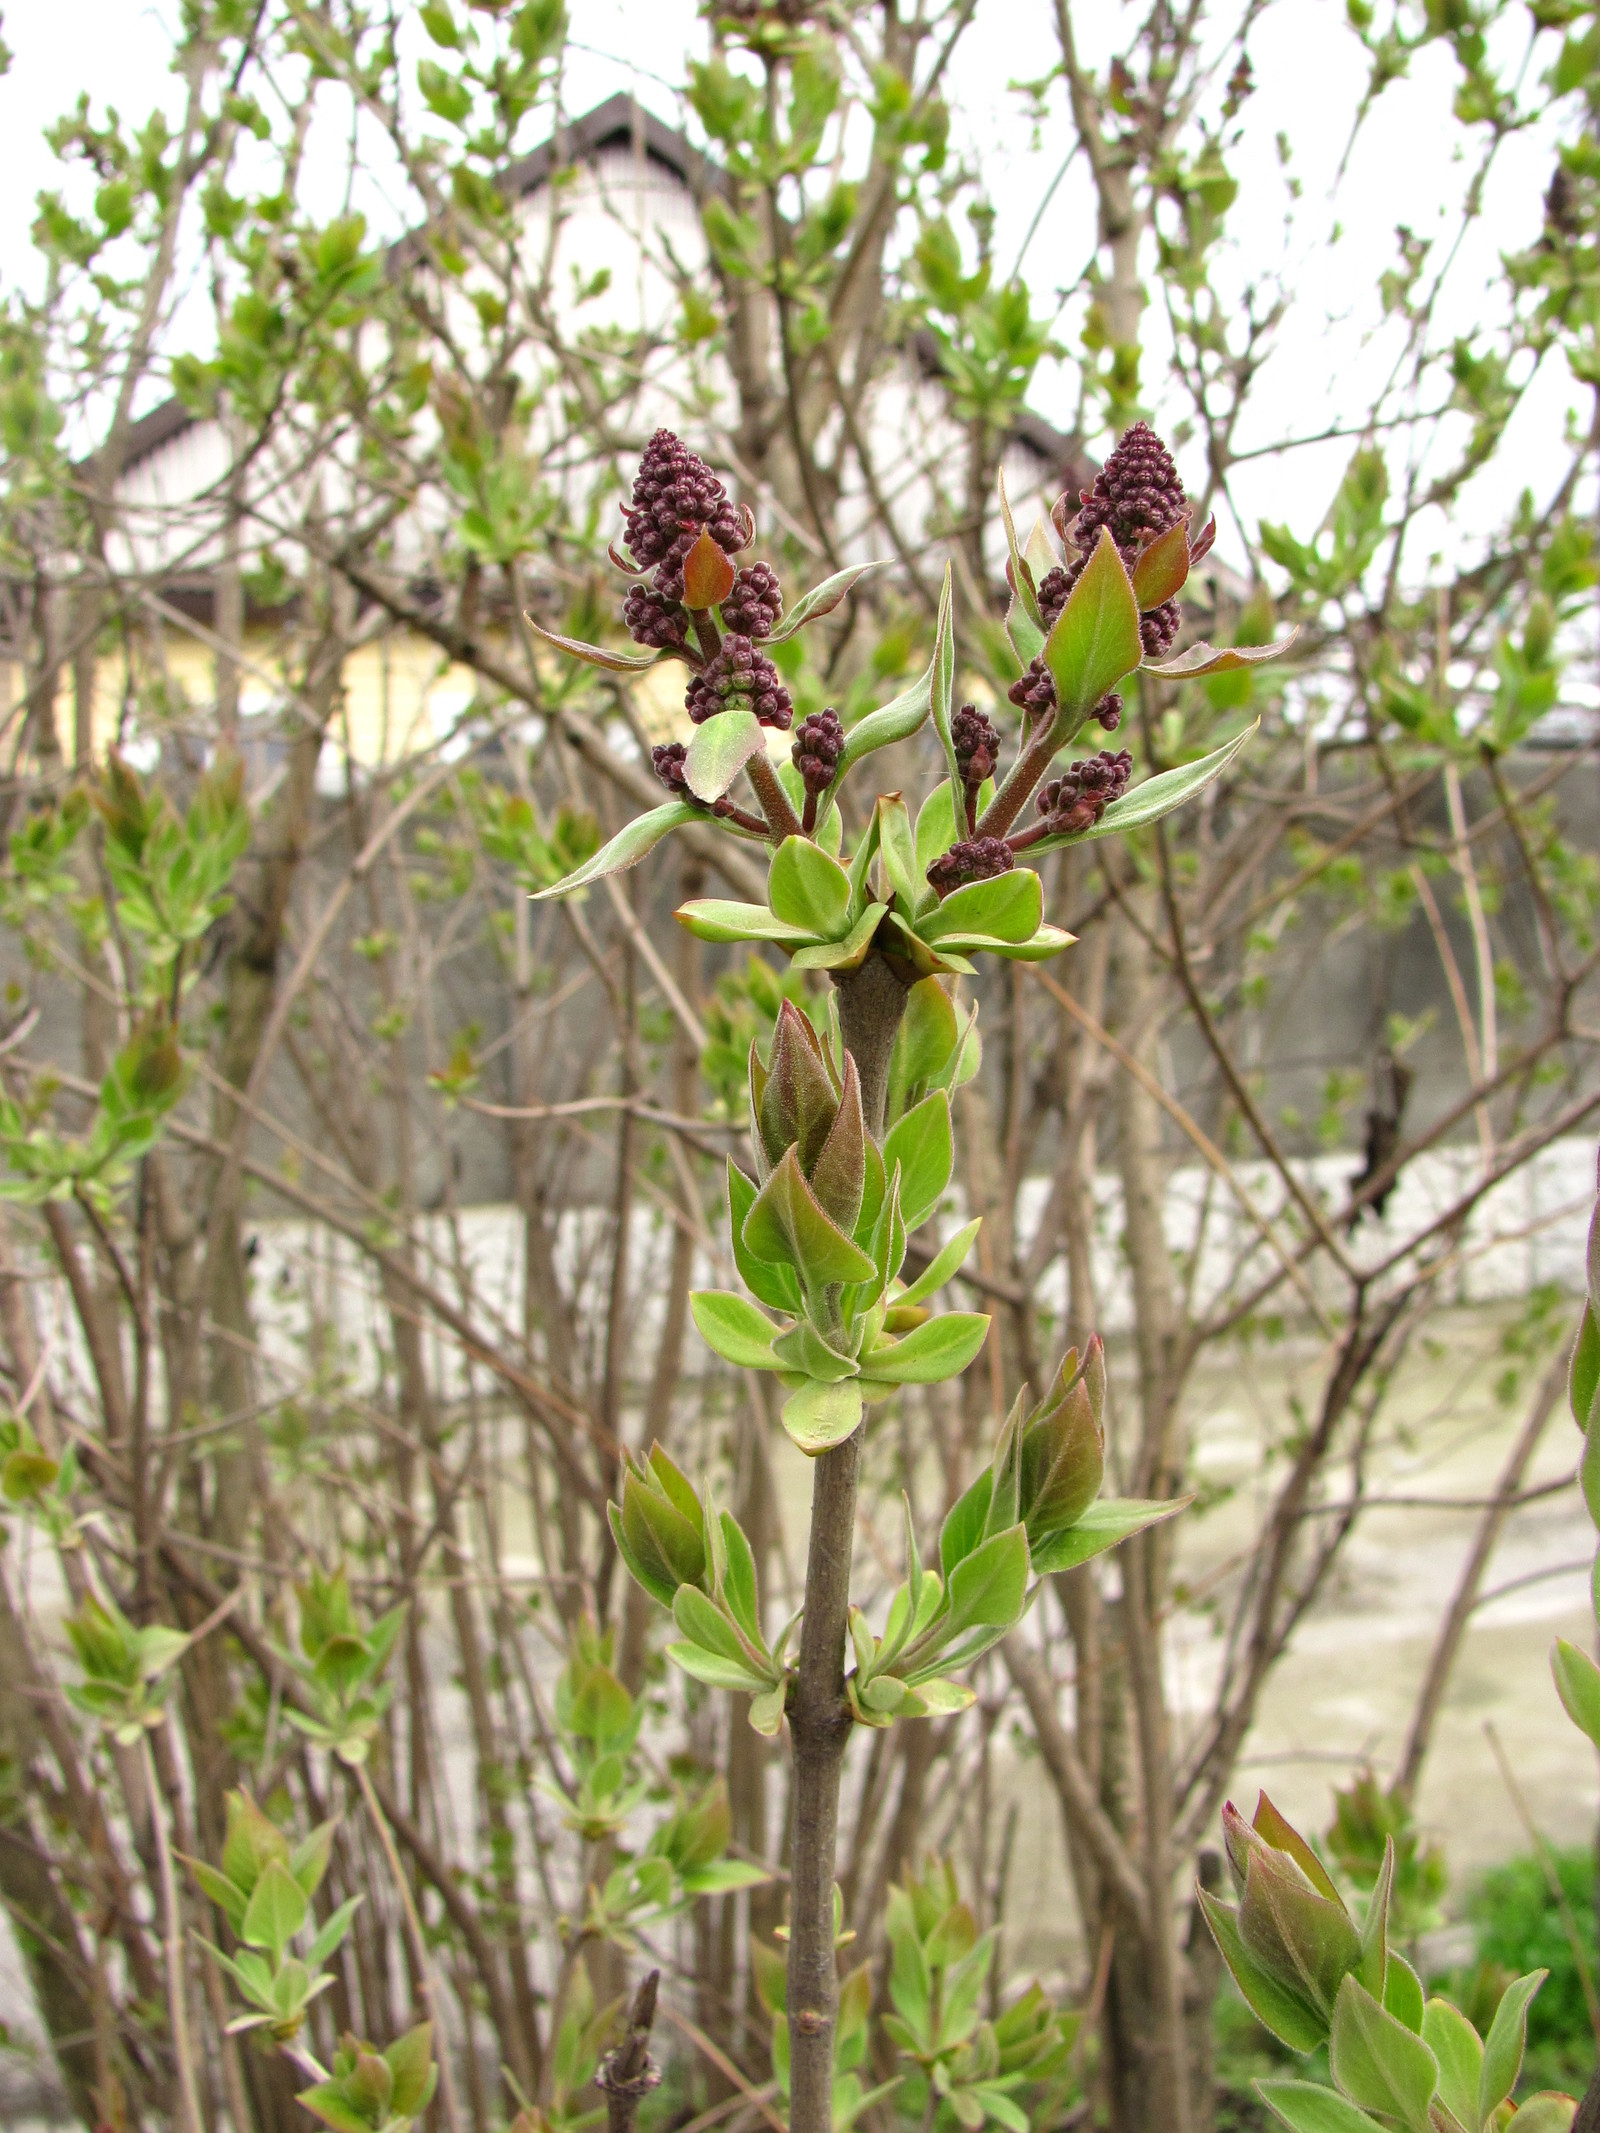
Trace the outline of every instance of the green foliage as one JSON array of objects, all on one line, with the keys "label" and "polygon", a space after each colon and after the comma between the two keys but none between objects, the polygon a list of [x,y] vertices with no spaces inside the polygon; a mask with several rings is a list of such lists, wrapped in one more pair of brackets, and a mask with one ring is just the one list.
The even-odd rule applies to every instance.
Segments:
[{"label": "green foliage", "polygon": [[1572,1933],[1592,1979],[1597,1973],[1595,1913],[1595,1856],[1591,1848],[1554,1849],[1549,1855],[1561,1888],[1565,1911],[1552,1892],[1544,1863],[1535,1855],[1524,1854],[1488,1871],[1467,1897],[1466,1912],[1476,1935],[1477,1968],[1450,1980],[1451,1993],[1480,2024],[1509,1978],[1538,1968],[1548,1972],[1547,1981],[1528,2011],[1528,2086],[1582,2088],[1594,2059],[1594,2035]]},{"label": "green foliage", "polygon": [[299,2093],[296,2100],[333,2133],[406,2133],[427,2108],[438,2080],[432,2054],[432,2025],[426,2022],[410,2030],[383,2051],[347,2035],[335,2055],[331,2077]]},{"label": "green foliage", "polygon": [[1398,1942],[1409,1944],[1438,1924],[1448,1874],[1442,1848],[1426,1841],[1408,1804],[1382,1789],[1374,1774],[1366,1769],[1346,1788],[1335,1788],[1335,1816],[1325,1838],[1327,1853],[1355,1888],[1369,1894],[1378,1885],[1391,1845],[1394,1863],[1389,1889],[1389,1931]]},{"label": "green foliage", "polygon": [[1070,2101],[1076,2085],[1072,2050],[1079,2018],[1058,2012],[1036,1983],[985,2014],[984,1997],[996,1950],[997,1931],[980,1934],[948,1862],[932,1859],[889,1894],[885,1925],[890,1947],[889,1995],[894,2011],[883,2018],[885,2034],[910,2064],[895,2101],[906,2116],[950,2133],[958,2126],[974,2133],[989,2123],[1019,2133],[1048,2122]]},{"label": "green foliage", "polygon": [[407,1605],[403,1602],[367,1625],[355,1609],[346,1572],[341,1568],[329,1576],[315,1569],[308,1581],[296,1587],[300,1611],[300,1649],[279,1648],[279,1656],[293,1669],[312,1709],[285,1708],[286,1720],[309,1739],[327,1748],[343,1763],[356,1768],[367,1760],[381,1718],[392,1697],[393,1686],[381,1679],[406,1618]]},{"label": "green foliage", "polygon": [[[289,2043],[301,2032],[310,2004],[337,1981],[322,1968],[342,1944],[362,1897],[349,1898],[319,1926],[312,1915],[312,1900],[327,1868],[335,1825],[327,1822],[294,1847],[245,1791],[228,1794],[226,1836],[219,1866],[191,1858],[185,1861],[198,1888],[221,1910],[240,1946],[232,1957],[207,1943],[215,1960],[235,1982],[252,2011],[228,2024],[232,2033],[264,2026],[278,2043]],[[311,1928],[311,1937],[299,1956],[289,1954],[291,1944]]]},{"label": "green foliage", "polygon": [[66,1689],[72,1706],[104,1725],[121,1745],[132,1746],[165,1721],[164,1707],[172,1687],[172,1670],[191,1642],[185,1633],[154,1623],[137,1629],[111,1599],[100,1600],[90,1597],[66,1620],[65,1627],[82,1671],[82,1680]]},{"label": "green foliage", "polygon": [[[1201,1901],[1224,1960],[1247,2004],[1272,2035],[1296,2054],[1307,2055],[1326,2045],[1333,2090],[1309,2082],[1264,2080],[1257,2087],[1276,2117],[1297,2133],[1360,2133],[1361,2128],[1397,2123],[1412,2133],[1487,2133],[1515,2087],[1524,2057],[1526,2013],[1548,1974],[1542,1967],[1508,1982],[1495,1998],[1483,2036],[1461,2010],[1441,2000],[1426,2001],[1420,1979],[1390,1943],[1396,1863],[1395,1836],[1386,1834],[1364,1921],[1358,1927],[1323,1863],[1263,1793],[1249,1826],[1229,1803],[1222,1813],[1227,1859],[1241,1901],[1233,1908],[1202,1890]],[[1373,1831],[1375,1812],[1358,1796],[1347,1827],[1362,1854]]]}]

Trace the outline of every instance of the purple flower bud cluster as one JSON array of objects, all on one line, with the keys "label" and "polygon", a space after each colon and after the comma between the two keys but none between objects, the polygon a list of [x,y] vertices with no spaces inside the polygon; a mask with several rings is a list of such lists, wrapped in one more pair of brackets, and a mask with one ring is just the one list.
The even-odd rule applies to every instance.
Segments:
[{"label": "purple flower bud cluster", "polygon": [[836,713],[831,709],[809,715],[796,729],[791,755],[808,797],[819,798],[833,782],[845,744],[844,730]]},{"label": "purple flower bud cluster", "polygon": [[738,569],[732,590],[719,611],[727,631],[759,641],[769,637],[782,613],[782,591],[777,575],[765,561]]},{"label": "purple flower bud cluster", "polygon": [[1177,598],[1172,598],[1142,614],[1140,625],[1142,647],[1147,658],[1160,658],[1169,650],[1178,633],[1180,625],[1180,610]]},{"label": "purple flower bud cluster", "polygon": [[759,651],[748,636],[730,633],[715,654],[689,684],[685,700],[690,721],[698,724],[726,709],[740,707],[753,710],[763,725],[785,730],[792,723],[792,701],[770,657]]},{"label": "purple flower bud cluster", "polygon": [[696,797],[687,786],[685,770],[686,744],[676,742],[652,747],[652,767],[657,778],[670,794],[695,804]]},{"label": "purple flower bud cluster", "polygon": [[[1190,507],[1168,449],[1146,423],[1137,422],[1124,433],[1090,488],[1080,492],[1081,510],[1065,532],[1070,545],[1067,560],[1046,573],[1037,586],[1040,617],[1047,634],[1059,618],[1103,530],[1109,531],[1130,576],[1145,546],[1184,520]],[[1041,658],[1035,660],[1024,676],[1009,689],[1009,700],[1030,715],[1042,716],[1055,711],[1055,686]],[[1139,628],[1145,657],[1159,657],[1169,650],[1181,626],[1177,599],[1171,599],[1144,614]],[[1109,698],[1094,713],[1107,731],[1114,731],[1120,715],[1120,701]],[[1065,498],[1057,508],[1057,525],[1064,525]]]},{"label": "purple flower bud cluster", "polygon": [[1008,691],[1008,700],[1029,716],[1045,718],[1054,713],[1057,701],[1054,681],[1041,655],[1032,661],[1024,675],[1011,685]]},{"label": "purple flower bud cluster", "polygon": [[1115,732],[1120,725],[1123,708],[1123,698],[1118,692],[1112,691],[1102,698],[1096,706],[1092,715],[1107,733]]},{"label": "purple flower bud cluster", "polygon": [[927,879],[942,901],[955,890],[969,883],[993,878],[1012,869],[1016,861],[1012,847],[1004,838],[989,836],[956,843],[927,869]]},{"label": "purple flower bud cluster", "polygon": [[749,525],[709,467],[671,432],[662,428],[653,435],[641,457],[629,504],[623,506],[627,547],[639,568],[656,570],[655,587],[669,602],[680,599],[683,587],[683,562],[703,527],[730,557],[748,544]]},{"label": "purple flower bud cluster", "polygon": [[1041,786],[1036,801],[1038,815],[1051,835],[1076,835],[1098,824],[1110,803],[1126,791],[1133,768],[1131,755],[1125,750],[1114,753],[1105,750],[1093,757],[1072,763],[1065,773]]},{"label": "purple flower bud cluster", "polygon": [[635,642],[653,649],[680,649],[687,643],[689,623],[686,610],[650,586],[635,584],[628,589],[624,599],[623,618],[625,626]]},{"label": "purple flower bud cluster", "polygon": [[688,785],[686,774],[687,745],[676,742],[654,746],[651,751],[653,772],[669,794],[708,815],[736,823],[742,828],[755,834],[765,834],[766,824],[739,808],[725,797],[709,802],[702,800]]},{"label": "purple flower bud cluster", "polygon": [[1189,506],[1171,454],[1156,433],[1141,420],[1125,431],[1089,490],[1081,493],[1082,508],[1070,533],[1075,545],[1084,553],[1092,552],[1102,528],[1106,528],[1129,567],[1149,542],[1183,520]]},{"label": "purple flower bud cluster", "polygon": [[954,754],[965,786],[973,792],[997,772],[1002,737],[992,721],[971,703],[958,708],[951,721],[951,737]]}]

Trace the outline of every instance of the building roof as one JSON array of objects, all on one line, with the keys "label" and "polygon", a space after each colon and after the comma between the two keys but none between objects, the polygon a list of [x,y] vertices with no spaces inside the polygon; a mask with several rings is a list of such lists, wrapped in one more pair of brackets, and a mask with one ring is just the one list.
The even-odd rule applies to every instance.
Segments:
[{"label": "building roof", "polygon": [[[563,123],[545,142],[507,166],[498,180],[499,189],[513,200],[526,199],[547,183],[554,171],[592,160],[609,147],[628,146],[646,161],[657,165],[697,195],[726,188],[726,174],[692,145],[682,131],[669,127],[627,92],[618,92],[580,117]],[[1039,415],[1024,409],[1013,418],[1008,437],[1036,453],[1067,483],[1093,475],[1095,463],[1086,459],[1080,440],[1063,433]],[[130,426],[122,472],[126,473],[196,424],[201,419],[175,397],[160,404]],[[931,379],[943,375],[944,367],[935,337],[923,331],[912,336],[909,350],[923,375]],[[420,231],[398,240],[390,254],[391,269],[415,257]]]}]

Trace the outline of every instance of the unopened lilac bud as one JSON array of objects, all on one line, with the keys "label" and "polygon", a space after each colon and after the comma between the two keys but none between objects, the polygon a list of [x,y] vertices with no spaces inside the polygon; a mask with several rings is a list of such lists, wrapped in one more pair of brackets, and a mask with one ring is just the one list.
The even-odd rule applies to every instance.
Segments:
[{"label": "unopened lilac bud", "polygon": [[645,1462],[626,1455],[621,1504],[609,1506],[611,1526],[628,1570],[646,1591],[668,1608],[679,1585],[704,1587],[707,1569],[704,1512],[693,1486],[657,1444]]},{"label": "unopened lilac bud", "polygon": [[1041,786],[1036,801],[1038,815],[1051,835],[1078,835],[1098,824],[1111,802],[1125,793],[1132,771],[1132,756],[1125,750],[1114,754],[1105,750],[1094,757],[1071,764],[1065,773]]},{"label": "unopened lilac bud", "polygon": [[731,591],[720,607],[722,621],[729,631],[757,640],[768,638],[782,614],[782,592],[779,580],[769,564],[758,562],[738,570]]},{"label": "unopened lilac bud", "polygon": [[763,1069],[752,1045],[751,1076],[758,1164],[764,1159],[767,1173],[793,1145],[802,1172],[808,1177],[826,1144],[838,1114],[841,1096],[823,1046],[808,1018],[786,999],[781,1005],[769,1064]]},{"label": "unopened lilac bud", "polygon": [[1067,564],[1054,566],[1039,582],[1037,593],[1042,623],[1047,633],[1059,618],[1072,589],[1081,573],[1086,559],[1082,555],[1071,558]]},{"label": "unopened lilac bud", "polygon": [[687,750],[683,743],[670,743],[653,746],[651,753],[654,773],[663,786],[676,797],[693,799],[686,782],[685,765]]},{"label": "unopened lilac bud", "polygon": [[951,739],[953,751],[965,786],[975,790],[995,774],[998,766],[1001,743],[1000,733],[991,720],[973,705],[967,704],[958,708],[951,721]]},{"label": "unopened lilac bud", "polygon": [[1175,597],[1142,614],[1140,623],[1141,641],[1146,658],[1160,658],[1169,650],[1177,635],[1180,625],[1180,608]]},{"label": "unopened lilac bud", "polygon": [[792,722],[792,701],[772,661],[745,636],[735,633],[725,638],[719,650],[689,684],[685,700],[689,719],[698,724],[728,708],[752,709],[762,724],[786,730]]},{"label": "unopened lilac bud", "polygon": [[969,883],[993,878],[1010,870],[1015,865],[1015,854],[1004,838],[989,836],[958,842],[928,868],[927,879],[942,901],[956,889]]},{"label": "unopened lilac bud", "polygon": [[640,460],[629,504],[624,506],[627,547],[642,570],[664,565],[665,579],[658,574],[657,587],[670,598],[681,588],[682,563],[702,527],[729,556],[744,548],[749,536],[745,520],[709,467],[670,431],[662,428],[652,436]]},{"label": "unopened lilac bud", "polygon": [[1020,1449],[1019,1509],[1031,1545],[1076,1525],[1098,1494],[1104,1474],[1104,1442],[1102,1424],[1105,1383],[1103,1348],[1098,1336],[1092,1337],[1081,1365],[1076,1350],[1067,1351],[1049,1393],[1022,1425]]},{"label": "unopened lilac bud", "polygon": [[1025,674],[1012,684],[1008,691],[1008,700],[1027,715],[1043,720],[1054,713],[1057,703],[1055,684],[1043,657],[1039,656],[1032,661]]},{"label": "unopened lilac bud", "polygon": [[1115,732],[1120,725],[1123,709],[1123,699],[1119,693],[1112,691],[1102,698],[1096,706],[1092,715],[1107,733]]},{"label": "unopened lilac bud", "polygon": [[1082,492],[1082,507],[1071,529],[1071,538],[1082,553],[1092,552],[1102,528],[1109,531],[1124,561],[1130,568],[1140,549],[1185,518],[1189,506],[1174,463],[1164,443],[1146,423],[1136,422],[1125,431],[1089,490]]},{"label": "unopened lilac bud", "polygon": [[844,729],[836,713],[831,709],[809,715],[796,729],[791,755],[807,796],[820,797],[833,783],[845,745]]},{"label": "unopened lilac bud", "polygon": [[667,599],[652,587],[636,584],[628,589],[624,599],[623,616],[624,625],[635,642],[656,649],[676,649],[686,645],[688,633],[688,617],[681,605]]},{"label": "unopened lilac bud", "polygon": [[1316,2025],[1328,2026],[1343,1978],[1361,1965],[1362,1941],[1347,1911],[1308,1846],[1278,1818],[1263,1796],[1256,1823],[1266,1817],[1298,1847],[1303,1858],[1271,1841],[1260,1827],[1248,1827],[1230,1801],[1222,1810],[1223,1833],[1230,1869],[1242,1893],[1236,1919],[1239,1938],[1252,1960]]}]

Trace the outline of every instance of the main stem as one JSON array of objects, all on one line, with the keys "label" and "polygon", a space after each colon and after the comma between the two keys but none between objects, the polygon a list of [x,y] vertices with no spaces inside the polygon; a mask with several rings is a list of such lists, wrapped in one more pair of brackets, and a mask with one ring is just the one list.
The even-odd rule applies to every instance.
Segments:
[{"label": "main stem", "polygon": [[[831,2133],[833,2060],[838,1994],[833,1905],[840,1782],[852,1721],[843,1686],[850,1576],[864,1424],[846,1442],[816,1458],[797,1681],[789,1709],[794,1792],[787,2000],[790,2052],[790,2133]],[[846,1048],[856,1060],[867,1130],[882,1138],[890,1058],[908,990],[876,950],[839,987],[840,1022]]]}]

